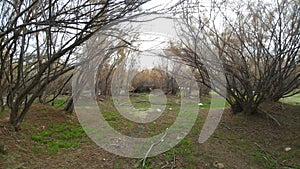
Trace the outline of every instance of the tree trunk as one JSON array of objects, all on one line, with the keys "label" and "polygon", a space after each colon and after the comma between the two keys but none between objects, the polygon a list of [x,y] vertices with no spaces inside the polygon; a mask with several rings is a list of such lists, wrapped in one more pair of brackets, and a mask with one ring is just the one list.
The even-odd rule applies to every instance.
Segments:
[{"label": "tree trunk", "polygon": [[243,105],[242,104],[243,110],[243,111],[246,115],[250,115],[258,113],[257,112],[258,107],[256,103],[247,103]]},{"label": "tree trunk", "polygon": [[3,100],[2,95],[0,95],[0,105],[1,107],[0,112],[3,112],[5,108],[4,98]]},{"label": "tree trunk", "polygon": [[13,105],[11,109],[9,120],[9,123],[14,127],[15,131],[19,131],[19,129],[17,126],[16,128],[18,117],[19,108],[17,106]]},{"label": "tree trunk", "polygon": [[40,96],[39,94],[38,100],[39,98],[39,103],[44,104],[44,101],[42,93]]},{"label": "tree trunk", "polygon": [[64,107],[64,111],[65,111],[69,114],[71,114],[73,112],[74,108],[73,97],[71,97],[68,101],[68,102],[65,108]]},{"label": "tree trunk", "polygon": [[236,102],[232,104],[231,105],[231,112],[234,114],[240,113],[242,112],[247,115],[249,115],[257,113],[257,111],[258,107],[256,103],[240,103]]},{"label": "tree trunk", "polygon": [[242,112],[243,110],[242,106],[238,103],[236,102],[237,103],[231,104],[231,111],[234,115],[235,114]]}]

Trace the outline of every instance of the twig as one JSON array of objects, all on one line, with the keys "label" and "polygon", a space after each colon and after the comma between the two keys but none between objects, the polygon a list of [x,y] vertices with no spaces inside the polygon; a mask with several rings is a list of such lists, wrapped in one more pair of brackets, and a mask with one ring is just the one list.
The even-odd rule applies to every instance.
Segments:
[{"label": "twig", "polygon": [[171,168],[171,169],[175,168],[176,164],[176,159],[174,149],[173,150],[173,162]]},{"label": "twig", "polygon": [[[262,152],[263,150],[263,154],[264,152],[265,154],[270,156],[274,161],[275,159],[277,163],[277,159],[274,157],[273,156],[272,154],[271,154],[260,145],[258,143],[254,142],[254,143]],[[265,156],[265,158],[266,158],[266,157]]]},{"label": "twig", "polygon": [[110,144],[110,146],[114,146],[120,148],[122,146],[118,144]]},{"label": "twig", "polygon": [[282,126],[281,125],[277,119],[270,114],[266,112],[265,112],[268,117],[269,117],[276,122],[278,126]]},{"label": "twig", "polygon": [[146,159],[148,156],[153,147],[159,144],[164,141],[164,139],[167,134],[168,128],[166,128],[166,130],[164,134],[158,142],[152,144],[145,155],[145,158],[144,156],[142,165],[144,168],[146,160]]},{"label": "twig", "polygon": [[169,162],[167,161],[165,162],[167,163],[160,168],[163,169],[169,166]]},{"label": "twig", "polygon": [[264,152],[265,152],[264,148],[257,143],[255,141],[254,143],[258,148]]},{"label": "twig", "polygon": [[285,110],[285,108],[283,102],[281,102],[281,109],[284,110]]},{"label": "twig", "polygon": [[226,129],[231,130],[231,128],[227,125],[225,123],[221,123],[221,126],[224,126]]},{"label": "twig", "polygon": [[277,119],[269,113],[261,109],[259,109],[259,111],[267,116],[276,122],[278,126],[282,126],[281,125]]}]

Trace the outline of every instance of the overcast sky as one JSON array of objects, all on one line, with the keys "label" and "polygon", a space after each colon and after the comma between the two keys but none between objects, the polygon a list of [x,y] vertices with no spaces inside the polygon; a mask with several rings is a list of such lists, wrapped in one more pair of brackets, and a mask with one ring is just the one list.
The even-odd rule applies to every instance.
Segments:
[{"label": "overcast sky", "polygon": [[[176,32],[174,27],[174,23],[173,19],[167,18],[165,17],[170,17],[170,15],[149,15],[138,19],[141,20],[152,20],[147,22],[133,23],[133,25],[139,27],[140,35],[140,49],[144,51],[152,51],[150,52],[142,52],[139,56],[142,69],[143,68],[151,68],[156,67],[156,63],[160,63],[161,57],[155,56],[155,53],[161,54],[163,53],[163,49],[167,47],[169,41],[176,39]],[[146,9],[150,9],[154,7],[157,10],[164,9],[173,5],[177,2],[173,0],[160,1],[154,0],[145,4],[142,8]]]}]

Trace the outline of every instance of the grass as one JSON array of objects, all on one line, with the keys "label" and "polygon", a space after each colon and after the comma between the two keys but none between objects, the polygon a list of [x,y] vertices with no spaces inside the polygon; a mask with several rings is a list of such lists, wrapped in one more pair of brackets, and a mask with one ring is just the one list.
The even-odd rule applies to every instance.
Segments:
[{"label": "grass", "polygon": [[[214,97],[213,100],[212,99],[211,97],[202,97],[200,100],[200,102],[204,105],[198,106],[200,105],[191,105],[189,106],[204,108],[219,108],[228,107],[229,105],[226,101],[226,99],[219,97]],[[213,103],[212,105],[212,100],[213,102]]]},{"label": "grass", "polygon": [[54,106],[60,108],[65,108],[66,106],[66,101],[63,99],[61,98],[54,101]]},{"label": "grass", "polygon": [[[149,123],[144,124],[140,123],[136,123],[123,117],[114,106],[113,102],[112,100],[108,100],[103,103],[99,103],[100,110],[103,116],[110,126],[122,133],[127,135],[136,134],[135,137],[146,137],[153,136],[165,131],[166,128],[171,125],[175,120],[180,108],[179,104],[176,104],[177,97],[167,98],[167,105],[165,110],[164,110],[159,118]],[[149,100],[149,94],[140,94],[130,97],[130,102],[126,100],[126,98],[122,103],[123,105],[126,104],[123,108],[127,109],[128,106],[128,111],[131,111],[130,103],[134,106],[133,107],[141,111],[148,111],[151,106]],[[172,108],[171,110],[168,108]],[[157,110],[152,110],[155,111]]]},{"label": "grass", "polygon": [[[212,146],[212,149],[203,149],[206,147],[198,144],[198,138],[205,119],[208,108],[219,108],[223,107],[224,99],[216,97],[213,105],[210,97],[204,97],[199,101],[204,104],[200,106],[194,103],[188,103],[187,107],[196,108],[204,108],[204,110],[200,110],[199,114],[194,125],[188,135],[176,146],[163,154],[153,157],[147,158],[144,169],[151,168],[157,168],[163,166],[167,160],[170,165],[176,156],[176,163],[184,165],[184,168],[194,168],[204,161],[209,163],[206,168],[216,169],[211,164],[216,161],[222,162],[230,168],[234,164],[229,164],[222,160],[222,156],[228,151],[234,154],[239,154],[239,158],[245,158],[247,163],[261,166],[267,169],[278,168],[281,161],[292,158],[290,157],[300,155],[293,151],[286,153],[275,154],[274,152],[267,153],[255,147],[253,143],[240,135],[237,135],[232,127],[224,132],[224,127],[220,130],[216,130],[210,139],[210,144],[215,144],[219,147]],[[147,137],[156,135],[165,131],[167,127],[171,126],[176,119],[180,110],[180,103],[178,103],[179,98],[171,95],[167,100],[166,108],[158,119],[152,122],[145,124],[135,123],[123,117],[114,106],[113,100],[109,100],[99,103],[100,110],[105,119],[111,126],[125,135],[132,136],[132,132],[135,137]],[[45,152],[51,155],[55,155],[67,149],[77,148],[83,142],[85,142],[85,134],[82,128],[78,125],[60,124],[48,126],[44,129],[31,127],[31,139],[34,143],[32,148],[34,152],[41,153]],[[149,94],[142,94],[140,95],[132,96],[129,101],[123,102],[127,105],[131,104],[138,109],[147,109],[150,107]],[[122,161],[113,164],[113,168],[123,168]],[[56,105],[60,105],[63,101],[57,100]],[[300,169],[300,165],[296,164],[292,166]],[[140,159],[138,161],[138,167],[141,168]],[[291,145],[291,147],[296,147],[300,145],[295,143],[295,146]],[[257,138],[258,142],[264,138]],[[226,147],[226,150],[221,148]]]},{"label": "grass", "polygon": [[232,135],[226,134],[219,132],[215,131],[217,132],[214,132],[212,136],[218,138],[219,139],[228,140],[231,141],[229,140],[234,140],[235,139]]},{"label": "grass", "polygon": [[0,119],[4,113],[9,112],[9,110],[6,106],[3,111],[0,109]]},{"label": "grass", "polygon": [[151,105],[149,101],[149,97],[150,95],[146,93],[142,93],[133,97],[130,97],[130,100],[132,104],[135,107],[133,108],[140,109],[148,109],[152,106]]},{"label": "grass", "polygon": [[105,106],[100,106],[100,109],[102,114],[105,119],[109,124],[110,126],[119,131],[120,131],[124,128],[127,128],[131,126],[131,122],[128,120],[123,118],[118,112],[112,105],[103,105]]},{"label": "grass", "polygon": [[265,168],[268,169],[272,169],[276,168],[277,164],[277,161],[268,153],[263,152],[259,150],[255,149],[256,150],[253,150],[252,154],[254,158],[254,162],[255,161],[259,163],[262,163]]},{"label": "grass", "polygon": [[[65,108],[66,104],[66,100],[67,100],[69,96],[63,95],[59,95],[54,101],[53,103],[55,107],[60,108]],[[46,100],[47,101],[52,99],[53,97],[53,95],[51,95],[47,97]],[[35,103],[39,103],[39,99],[37,97],[34,101]],[[48,103],[51,104],[52,104],[52,102]]]},{"label": "grass", "polygon": [[[167,97],[166,109],[163,112],[160,117],[152,122],[145,124],[141,124],[132,122],[121,116],[113,105],[113,101],[111,100],[105,101],[104,103],[100,103],[100,109],[102,114],[109,124],[117,130],[127,135],[131,136],[132,131],[135,137],[148,137],[156,135],[165,132],[165,129],[173,124],[180,110],[180,97],[172,96]],[[189,138],[184,138],[181,142],[172,149],[166,152],[165,156],[168,161],[172,161],[174,155],[179,156],[187,160],[193,166],[200,160],[198,155],[193,151],[193,147],[198,144],[197,140],[192,140]],[[131,96],[130,101],[133,106],[138,109],[144,110],[150,108],[149,95],[147,94],[140,94],[142,95]],[[197,136],[197,139],[201,128],[203,124],[203,120],[200,116],[196,119],[195,126],[191,129],[190,133]],[[148,159],[147,157],[146,164],[143,168],[145,169],[150,168],[156,168],[157,164],[151,162],[154,160],[155,161],[157,157],[153,157]],[[199,108],[199,105],[195,104],[192,104],[187,106],[193,108]],[[113,168],[120,168],[119,164],[115,163]],[[130,104],[127,100],[122,104]],[[216,107],[221,107],[221,105],[216,105]],[[219,103],[223,102],[221,99]],[[124,131],[128,129],[128,132]],[[206,100],[209,101],[209,98]]]},{"label": "grass", "polygon": [[183,139],[175,148],[174,150],[176,154],[178,154],[184,156],[190,156],[191,154],[192,148],[193,150],[193,145],[191,141],[187,139]]},{"label": "grass", "polygon": [[65,148],[74,148],[78,147],[81,142],[82,142],[85,135],[85,134],[81,126],[76,126],[64,124],[58,124],[60,125],[55,125],[43,128],[33,131],[32,132],[33,134],[31,138],[36,143],[33,149],[36,152],[42,153],[45,148],[48,153],[53,155],[57,153],[60,149]]},{"label": "grass", "polygon": [[[152,122],[145,124],[138,124],[128,120],[121,116],[113,105],[113,101],[111,100],[106,101],[100,105],[101,112],[104,117],[112,127],[124,134],[128,135],[132,132],[136,134],[135,137],[147,137],[156,135],[164,132],[167,127],[171,126],[176,119],[180,110],[180,97],[173,96],[169,96],[167,99],[166,108],[158,119]],[[168,161],[172,161],[174,155],[178,156],[185,159],[191,166],[195,166],[201,159],[198,152],[193,151],[194,147],[198,145],[198,136],[202,127],[204,122],[202,117],[198,116],[196,120],[195,124],[188,135],[193,137],[187,137],[183,139],[180,143],[170,150],[165,153],[166,158]],[[225,100],[219,97],[214,98],[214,103],[215,104],[211,105],[211,97],[203,97],[200,102],[204,105],[200,106],[196,103],[188,103],[187,107],[191,108],[191,110],[202,108],[208,109],[209,108],[220,108],[224,106]],[[141,94],[130,97],[130,102],[126,101],[123,101],[126,106],[131,103],[136,109],[144,110],[150,108],[149,94]],[[155,160],[155,156],[154,158],[148,158],[146,164],[145,168],[154,168],[151,166],[155,165],[150,161]],[[224,139],[232,140],[231,136],[226,136],[221,133],[217,133],[216,135],[224,137]],[[132,131],[128,133],[127,133],[122,130],[127,130]],[[115,164],[114,168],[119,168],[118,164]],[[138,129],[143,128],[143,131]],[[201,157],[204,154],[200,154]]]},{"label": "grass", "polygon": [[299,93],[295,95],[293,95],[293,96],[281,99],[279,100],[281,101],[288,104],[295,105],[300,105],[300,93]]}]

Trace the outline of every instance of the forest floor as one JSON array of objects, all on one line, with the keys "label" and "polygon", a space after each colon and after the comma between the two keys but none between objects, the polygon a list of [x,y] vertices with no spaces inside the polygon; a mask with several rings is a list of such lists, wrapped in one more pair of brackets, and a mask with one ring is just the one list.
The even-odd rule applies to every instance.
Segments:
[{"label": "forest floor", "polygon": [[[213,169],[222,168],[222,164],[227,169],[300,169],[300,104],[272,103],[266,104],[262,106],[266,111],[280,123],[280,125],[268,116],[262,114],[247,116],[242,114],[232,115],[228,108],[225,109],[221,121],[213,135],[203,144],[198,144],[199,134],[210,107],[217,109],[218,105],[209,105],[209,98],[205,98],[200,101],[204,104],[200,106],[199,114],[195,124],[189,133],[180,143],[170,150],[157,156],[147,158],[144,168],[140,159],[134,159],[122,157],[108,152],[98,146],[86,135],[79,122],[75,113],[70,115],[65,114],[61,108],[35,103],[28,113],[22,125],[22,130],[18,132],[13,132],[6,123],[8,116],[7,111],[0,114],[0,141],[4,143],[5,152],[0,155],[0,168],[7,169],[45,168],[96,169],[120,169],[143,168],[147,169],[168,168],[201,169]],[[177,115],[180,105],[177,104],[176,97],[170,97],[168,107],[163,113],[154,123],[146,124],[135,123],[125,119],[119,114],[113,104],[112,100],[107,100],[99,103],[102,114],[112,127],[120,132],[129,136],[140,137],[148,137],[164,131],[166,127],[172,125]],[[150,107],[148,100],[147,95],[138,95],[131,98],[132,105],[137,108],[146,109]]]}]

